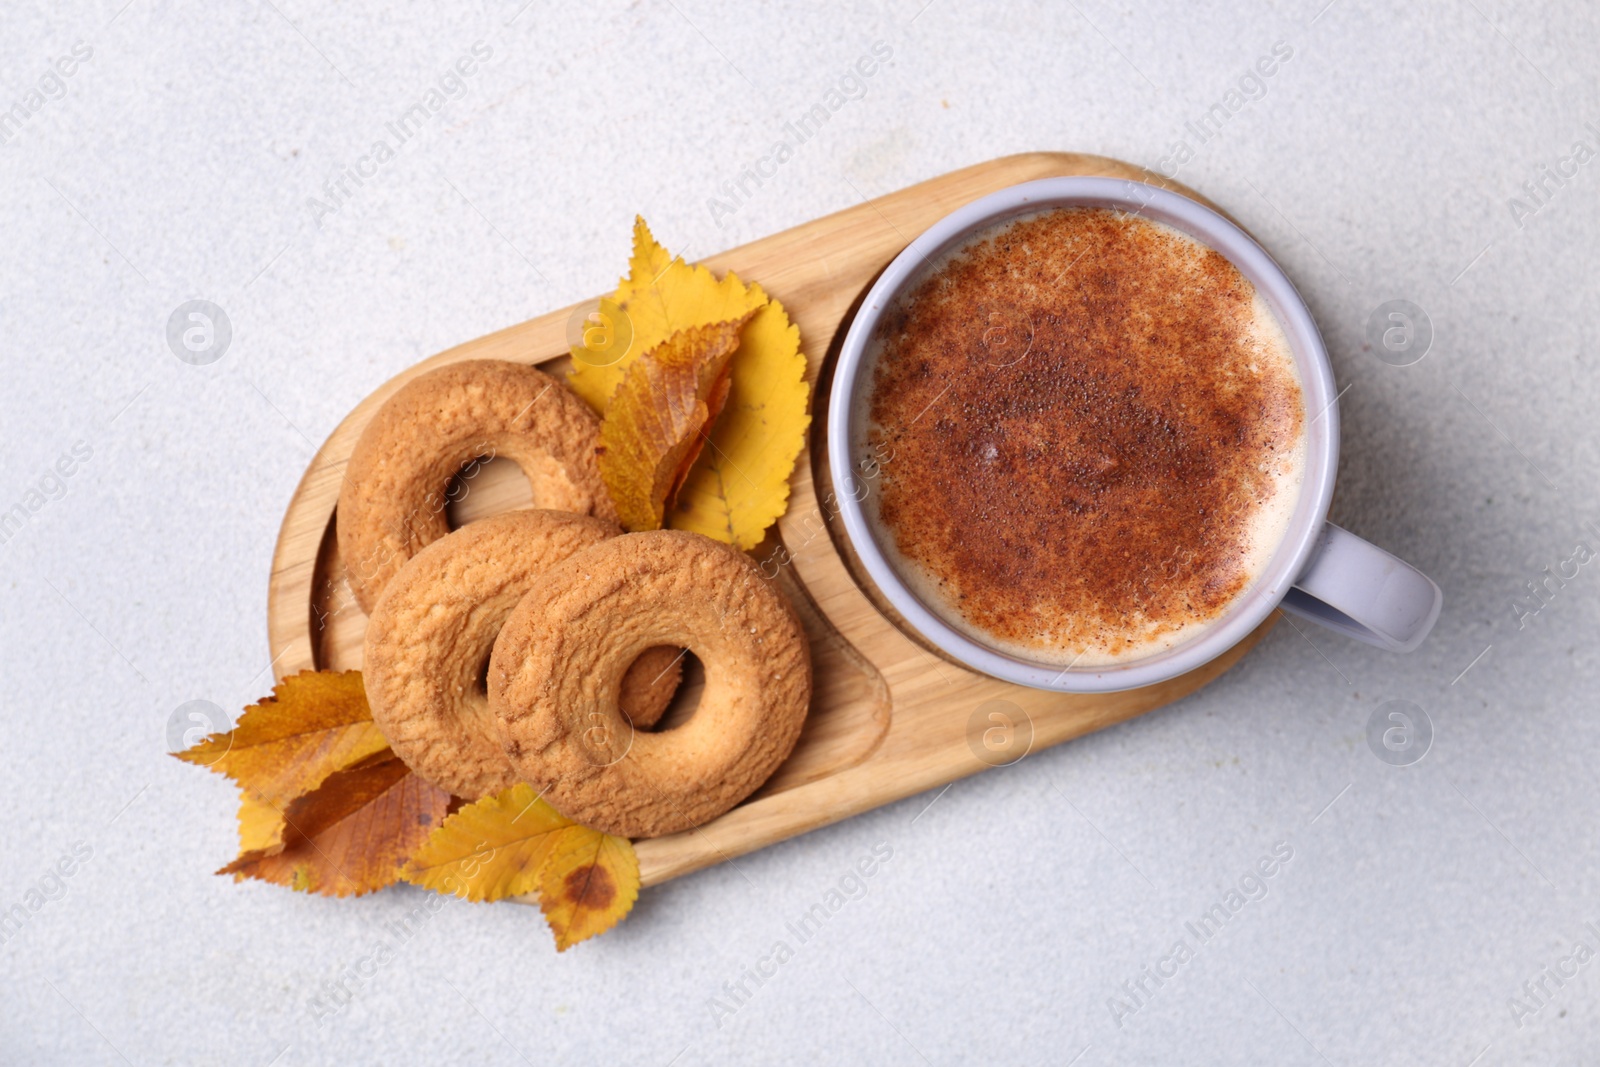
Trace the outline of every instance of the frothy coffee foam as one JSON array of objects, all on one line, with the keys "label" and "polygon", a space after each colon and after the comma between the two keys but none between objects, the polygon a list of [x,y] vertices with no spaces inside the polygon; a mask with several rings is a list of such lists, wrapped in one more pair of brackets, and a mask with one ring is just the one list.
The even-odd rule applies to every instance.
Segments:
[{"label": "frothy coffee foam", "polygon": [[1004,653],[1061,666],[1102,667],[1146,657],[1199,637],[1217,625],[1270,564],[1297,504],[1307,455],[1302,390],[1288,338],[1262,296],[1227,259],[1172,226],[1103,209],[1050,209],[982,231],[930,264],[884,317],[869,346],[851,421],[855,456],[891,456],[864,507],[885,555],[919,600],[957,630]]}]

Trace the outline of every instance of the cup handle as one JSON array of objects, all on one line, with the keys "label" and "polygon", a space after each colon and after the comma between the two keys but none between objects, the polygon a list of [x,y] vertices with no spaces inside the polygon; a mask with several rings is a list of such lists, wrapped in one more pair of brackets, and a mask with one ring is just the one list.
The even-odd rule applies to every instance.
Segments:
[{"label": "cup handle", "polygon": [[1382,549],[1330,522],[1325,524],[1309,561],[1279,606],[1284,610],[1373,646],[1406,654],[1416,649],[1431,631],[1442,607],[1442,593],[1438,586],[1420,571]]}]

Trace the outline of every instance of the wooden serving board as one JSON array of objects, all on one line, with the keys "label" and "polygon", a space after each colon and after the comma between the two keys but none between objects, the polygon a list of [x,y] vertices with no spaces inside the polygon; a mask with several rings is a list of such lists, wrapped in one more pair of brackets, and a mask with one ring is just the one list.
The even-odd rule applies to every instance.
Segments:
[{"label": "wooden serving board", "polygon": [[[1095,175],[1150,181],[1207,203],[1193,191],[1118,160],[1082,154],[1037,153],[1007,157],[957,171],[701,261],[719,274],[732,269],[781,301],[800,331],[813,393],[813,425],[793,476],[790,507],[754,557],[762,561],[790,559],[778,578],[804,620],[811,642],[816,687],[807,724],[794,753],[755,797],[696,830],[636,843],[644,885],[659,883],[988,768],[979,738],[990,723],[980,706],[999,700],[1021,728],[1003,758],[1013,760],[1031,723],[1032,749],[1053,745],[1144,713],[1191,693],[1231,667],[1273,622],[1271,618],[1231,651],[1185,676],[1151,687],[1100,696],[1050,693],[1008,684],[965,669],[910,638],[855,563],[816,487],[828,485],[825,449],[827,372],[852,310],[887,263],[930,224],[971,200],[1019,182],[1052,176]],[[269,641],[279,677],[308,669],[359,669],[366,619],[350,593],[334,537],[335,508],[348,457],[372,415],[400,386],[420,374],[452,362],[488,358],[539,364],[557,375],[566,371],[569,307],[458,346],[402,372],[356,406],[317,452],[288,506],[275,551],[268,601]],[[477,473],[452,511],[457,523],[533,502],[527,481],[501,461]],[[691,710],[699,686],[690,680],[678,702]]]}]

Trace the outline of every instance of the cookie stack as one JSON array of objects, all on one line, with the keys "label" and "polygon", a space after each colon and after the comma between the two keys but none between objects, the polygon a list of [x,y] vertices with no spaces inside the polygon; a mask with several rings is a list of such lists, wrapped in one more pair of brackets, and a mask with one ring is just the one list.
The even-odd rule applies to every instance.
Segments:
[{"label": "cookie stack", "polygon": [[[526,780],[571,820],[614,834],[641,839],[692,829],[727,811],[762,785],[797,742],[810,699],[811,667],[804,633],[787,601],[744,553],[701,535],[675,531],[623,533],[595,461],[600,421],[560,382],[527,365],[469,360],[415,378],[384,403],[357,444],[341,489],[336,522],[338,545],[356,599],[368,613],[363,672],[373,716],[396,753],[419,775],[457,796],[476,800]],[[526,474],[541,508],[503,513],[451,532],[444,506],[449,482],[463,467],[487,455],[512,459]],[[692,649],[705,665],[706,683],[699,705],[683,724],[654,733],[680,682],[683,649]]]}]

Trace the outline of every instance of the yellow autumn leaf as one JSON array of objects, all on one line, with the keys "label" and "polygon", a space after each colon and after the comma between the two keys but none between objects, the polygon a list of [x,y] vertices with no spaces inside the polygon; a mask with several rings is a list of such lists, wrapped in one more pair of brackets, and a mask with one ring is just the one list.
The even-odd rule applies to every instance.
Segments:
[{"label": "yellow autumn leaf", "polygon": [[807,436],[809,387],[805,379],[806,361],[799,349],[799,333],[776,300],[765,305],[743,329],[740,348],[731,361],[729,397],[704,450],[677,494],[675,507],[666,517],[667,527],[700,533],[747,551],[759,545],[767,529],[788,509],[790,477]]},{"label": "yellow autumn leaf", "polygon": [[401,875],[405,880],[437,892],[448,893],[473,901],[492,901],[537,891],[541,869],[562,832],[577,825],[543,801],[530,785],[521,782],[507,790],[464,806],[446,818],[414,855]]},{"label": "yellow autumn leaf", "polygon": [[631,363],[608,406],[601,427],[598,467],[624,526],[628,531],[660,530],[665,507],[703,448],[706,431],[725,403],[730,389],[726,369],[739,343],[743,319],[683,329]]},{"label": "yellow autumn leaf", "polygon": [[448,817],[413,855],[400,876],[414,884],[474,901],[490,901],[537,892],[543,912],[556,938],[559,951],[612,927],[631,910],[639,890],[638,862],[630,841],[576,824],[540,798],[531,785],[522,782],[503,792],[464,806]]},{"label": "yellow autumn leaf", "polygon": [[629,840],[575,825],[562,833],[542,867],[539,889],[541,908],[556,938],[558,952],[614,927],[631,909],[636,900],[639,886],[639,868],[636,854]]},{"label": "yellow autumn leaf", "polygon": [[769,302],[759,286],[745,286],[732,271],[719,281],[706,267],[689,264],[665,251],[654,239],[642,218],[636,218],[629,274],[621,280],[615,295],[601,299],[597,315],[600,321],[620,327],[610,333],[630,337],[627,350],[619,355],[611,348],[596,353],[580,345],[571,349],[574,363],[568,384],[598,413],[603,414],[630,363],[683,329],[747,317]]},{"label": "yellow autumn leaf", "polygon": [[274,848],[282,843],[285,826],[282,810],[242,789],[238,817],[238,824],[241,855],[248,852]]},{"label": "yellow autumn leaf", "polygon": [[224,774],[260,799],[281,807],[320,784],[328,775],[387,748],[387,741],[372,719],[360,672],[304,671],[281,681],[273,690],[273,695],[246,709],[232,732],[213,735],[175,756]]},{"label": "yellow autumn leaf", "polygon": [[799,333],[779,303],[770,299],[758,284],[745,285],[732,271],[719,280],[708,269],[672,256],[656,242],[642,219],[636,219],[630,270],[613,296],[601,299],[596,317],[602,322],[626,328],[594,332],[597,337],[629,336],[625,354],[574,347],[569,385],[603,416],[632,364],[680,330],[750,316],[730,365],[730,390],[724,411],[713,427],[707,446],[693,465],[665,522],[669,527],[702,533],[744,549],[753,548],[788,505],[790,476],[809,427],[807,365],[799,346]]}]

